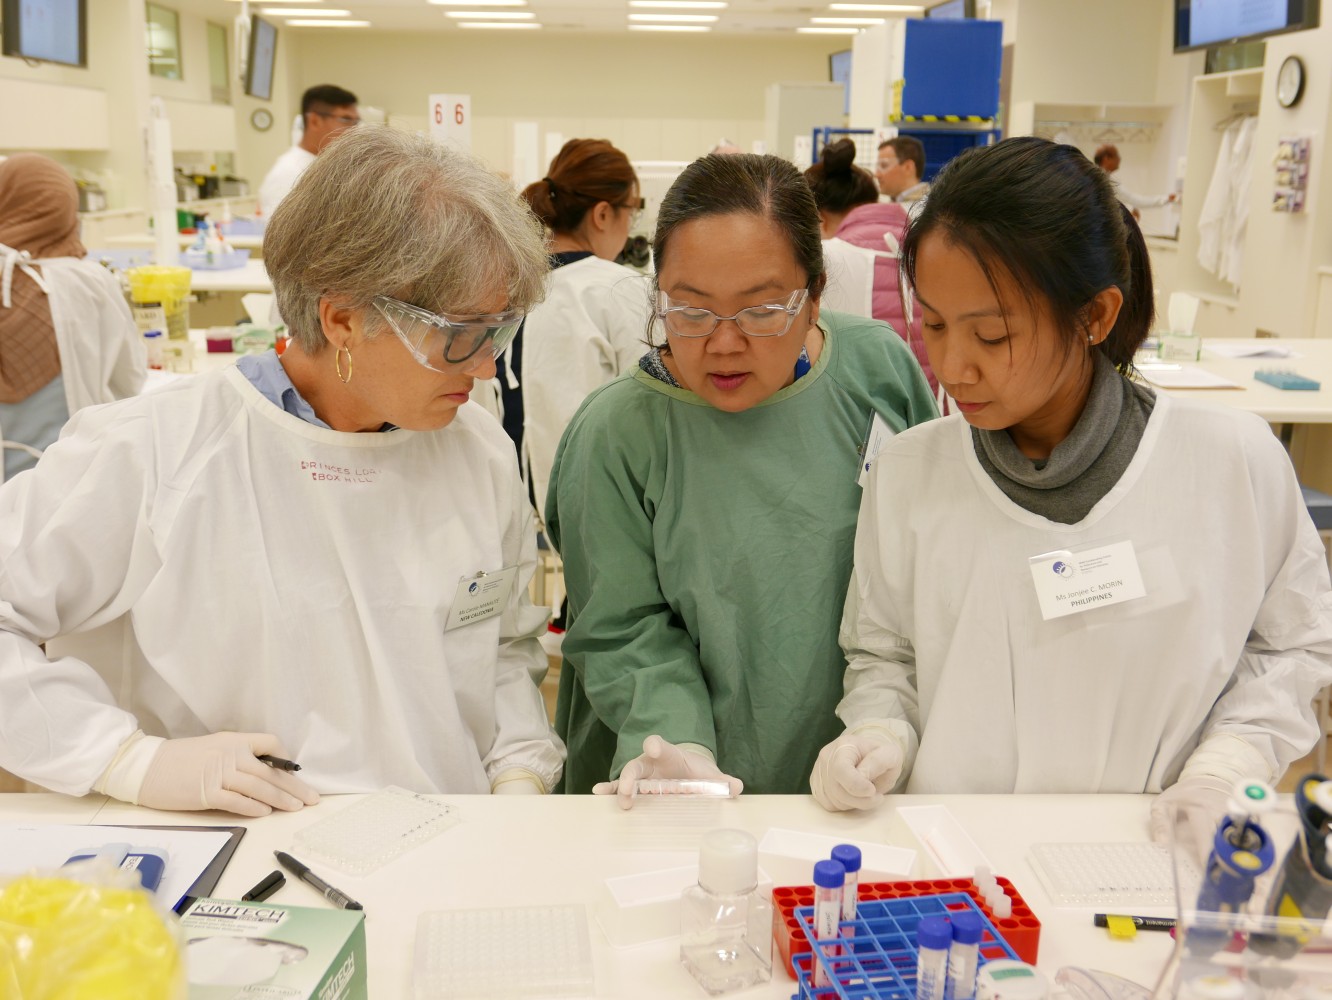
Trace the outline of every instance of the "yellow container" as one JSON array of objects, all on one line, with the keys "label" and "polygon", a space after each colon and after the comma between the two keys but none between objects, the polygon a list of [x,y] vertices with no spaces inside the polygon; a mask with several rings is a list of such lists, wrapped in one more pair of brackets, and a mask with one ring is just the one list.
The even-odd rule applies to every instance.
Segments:
[{"label": "yellow container", "polygon": [[156,329],[162,331],[170,339],[188,339],[189,320],[188,299],[190,292],[191,270],[186,267],[150,265],[127,269],[126,274],[130,289],[131,308],[141,333]]}]

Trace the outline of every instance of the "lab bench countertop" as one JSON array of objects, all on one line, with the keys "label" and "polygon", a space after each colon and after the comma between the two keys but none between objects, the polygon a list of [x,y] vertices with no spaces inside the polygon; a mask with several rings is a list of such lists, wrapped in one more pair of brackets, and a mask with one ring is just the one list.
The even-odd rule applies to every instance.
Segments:
[{"label": "lab bench countertop", "polygon": [[[1332,337],[1328,338],[1202,339],[1203,357],[1199,362],[1180,362],[1186,365],[1193,365],[1237,383],[1240,388],[1155,390],[1176,397],[1202,401],[1254,413],[1270,423],[1293,424],[1332,424]],[[1209,356],[1207,348],[1211,343],[1270,345],[1289,349],[1300,357],[1234,359]],[[1316,390],[1284,390],[1255,379],[1255,373],[1261,370],[1289,371],[1318,380],[1322,386]]]},{"label": "lab bench countertop", "polygon": [[[365,906],[370,996],[376,1000],[410,997],[416,924],[422,913],[453,909],[587,904],[597,997],[647,1000],[704,996],[679,963],[677,939],[619,949],[611,946],[593,915],[605,879],[697,863],[696,841],[674,839],[661,851],[643,811],[621,811],[611,796],[440,796],[457,811],[458,824],[365,877],[355,878],[327,869],[320,873]],[[1050,978],[1066,964],[1113,972],[1151,988],[1169,958],[1173,942],[1169,934],[1141,934],[1132,942],[1112,940],[1104,929],[1094,927],[1091,911],[1055,908],[1028,861],[1032,843],[1102,843],[1148,841],[1149,795],[1052,795],[892,796],[874,812],[826,813],[810,796],[744,796],[717,804],[716,825],[745,829],[759,839],[774,826],[861,842],[889,844],[918,851],[912,878],[928,878],[940,874],[897,810],[903,806],[944,804],[990,860],[994,874],[1010,879],[1042,924],[1038,965]],[[0,823],[155,824],[244,824],[248,829],[214,894],[236,899],[274,867],[273,850],[290,850],[295,833],[357,801],[357,796],[331,796],[303,811],[247,820],[220,813],[162,813],[99,797],[73,798],[46,793],[0,795]],[[291,879],[271,902],[319,907],[328,905],[311,887]],[[735,995],[756,998],[791,997],[796,983],[775,967],[771,981]]]}]

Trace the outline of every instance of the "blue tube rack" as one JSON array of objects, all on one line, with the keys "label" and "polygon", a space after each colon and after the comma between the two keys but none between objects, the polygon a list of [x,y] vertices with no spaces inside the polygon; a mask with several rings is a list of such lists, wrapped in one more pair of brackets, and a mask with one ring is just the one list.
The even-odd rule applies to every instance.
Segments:
[{"label": "blue tube rack", "polygon": [[[979,949],[979,964],[1001,959],[1020,959],[968,893],[955,893],[858,902],[856,920],[840,922],[842,936],[834,940],[814,940],[813,907],[798,907],[793,911],[814,946],[814,954],[800,954],[791,958],[799,988],[794,1000],[915,1000],[917,959],[916,934],[920,919],[930,916],[950,917],[969,910],[982,920],[983,934]],[[812,962],[818,960],[829,973],[829,985],[817,988],[812,985]]]}]

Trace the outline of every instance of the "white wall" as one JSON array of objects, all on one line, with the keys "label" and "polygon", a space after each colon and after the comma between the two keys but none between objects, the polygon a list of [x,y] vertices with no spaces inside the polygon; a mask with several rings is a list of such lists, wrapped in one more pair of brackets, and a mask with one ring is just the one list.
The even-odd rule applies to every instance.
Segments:
[{"label": "white wall", "polygon": [[[1316,268],[1332,263],[1332,161],[1327,139],[1332,122],[1332,10],[1325,9],[1321,28],[1274,37],[1267,41],[1249,208],[1248,235],[1241,283],[1238,322],[1241,330],[1266,329],[1287,337],[1332,335],[1332,331],[1314,329],[1317,300]],[[1307,135],[1314,139],[1306,211],[1297,215],[1270,211],[1275,176],[1271,163],[1279,139],[1286,134]],[[1292,109],[1280,108],[1275,99],[1275,77],[1287,55],[1299,55],[1305,64],[1306,82],[1302,101]]]},{"label": "white wall", "polygon": [[294,101],[305,86],[332,82],[356,92],[362,103],[382,108],[392,117],[424,129],[428,93],[472,93],[474,152],[502,171],[510,169],[513,122],[538,121],[543,132],[610,139],[633,159],[693,160],[725,136],[745,147],[763,136],[765,86],[775,82],[827,82],[829,53],[849,46],[844,37],[749,38],[733,36],[693,37],[604,35],[544,37],[480,32],[468,37],[372,32],[335,36],[318,31],[285,36],[295,54],[287,97]]},{"label": "white wall", "polygon": [[1150,103],[1156,100],[1156,83],[1160,45],[1160,11],[1169,5],[1162,0],[1018,0],[1015,39],[1017,47],[1013,75],[1013,103],[1024,101],[1076,103]]}]

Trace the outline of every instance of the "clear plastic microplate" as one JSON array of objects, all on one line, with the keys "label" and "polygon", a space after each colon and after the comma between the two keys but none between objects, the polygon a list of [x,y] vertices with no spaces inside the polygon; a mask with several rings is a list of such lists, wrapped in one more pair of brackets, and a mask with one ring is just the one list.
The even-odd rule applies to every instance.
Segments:
[{"label": "clear plastic microplate", "polygon": [[[1143,842],[1034,845],[1031,849],[1031,862],[1055,905],[1074,907],[1115,907],[1125,909],[1148,906],[1176,906],[1176,892],[1170,852],[1165,845]],[[1181,869],[1181,877],[1195,887],[1201,882],[1201,873],[1189,862],[1186,869]]]},{"label": "clear plastic microplate", "polygon": [[458,822],[457,811],[437,800],[392,785],[298,832],[293,839],[293,850],[305,861],[314,859],[352,875],[359,876],[372,872],[407,851],[443,832]]},{"label": "clear plastic microplate", "polygon": [[727,780],[660,778],[645,778],[637,780],[635,790],[636,795],[691,795],[714,798],[734,798],[730,784]]},{"label": "clear plastic microplate", "polygon": [[414,964],[414,1000],[516,1000],[520,998],[583,998],[596,996],[586,909],[583,905],[567,905],[444,911],[422,914],[418,920]]}]

